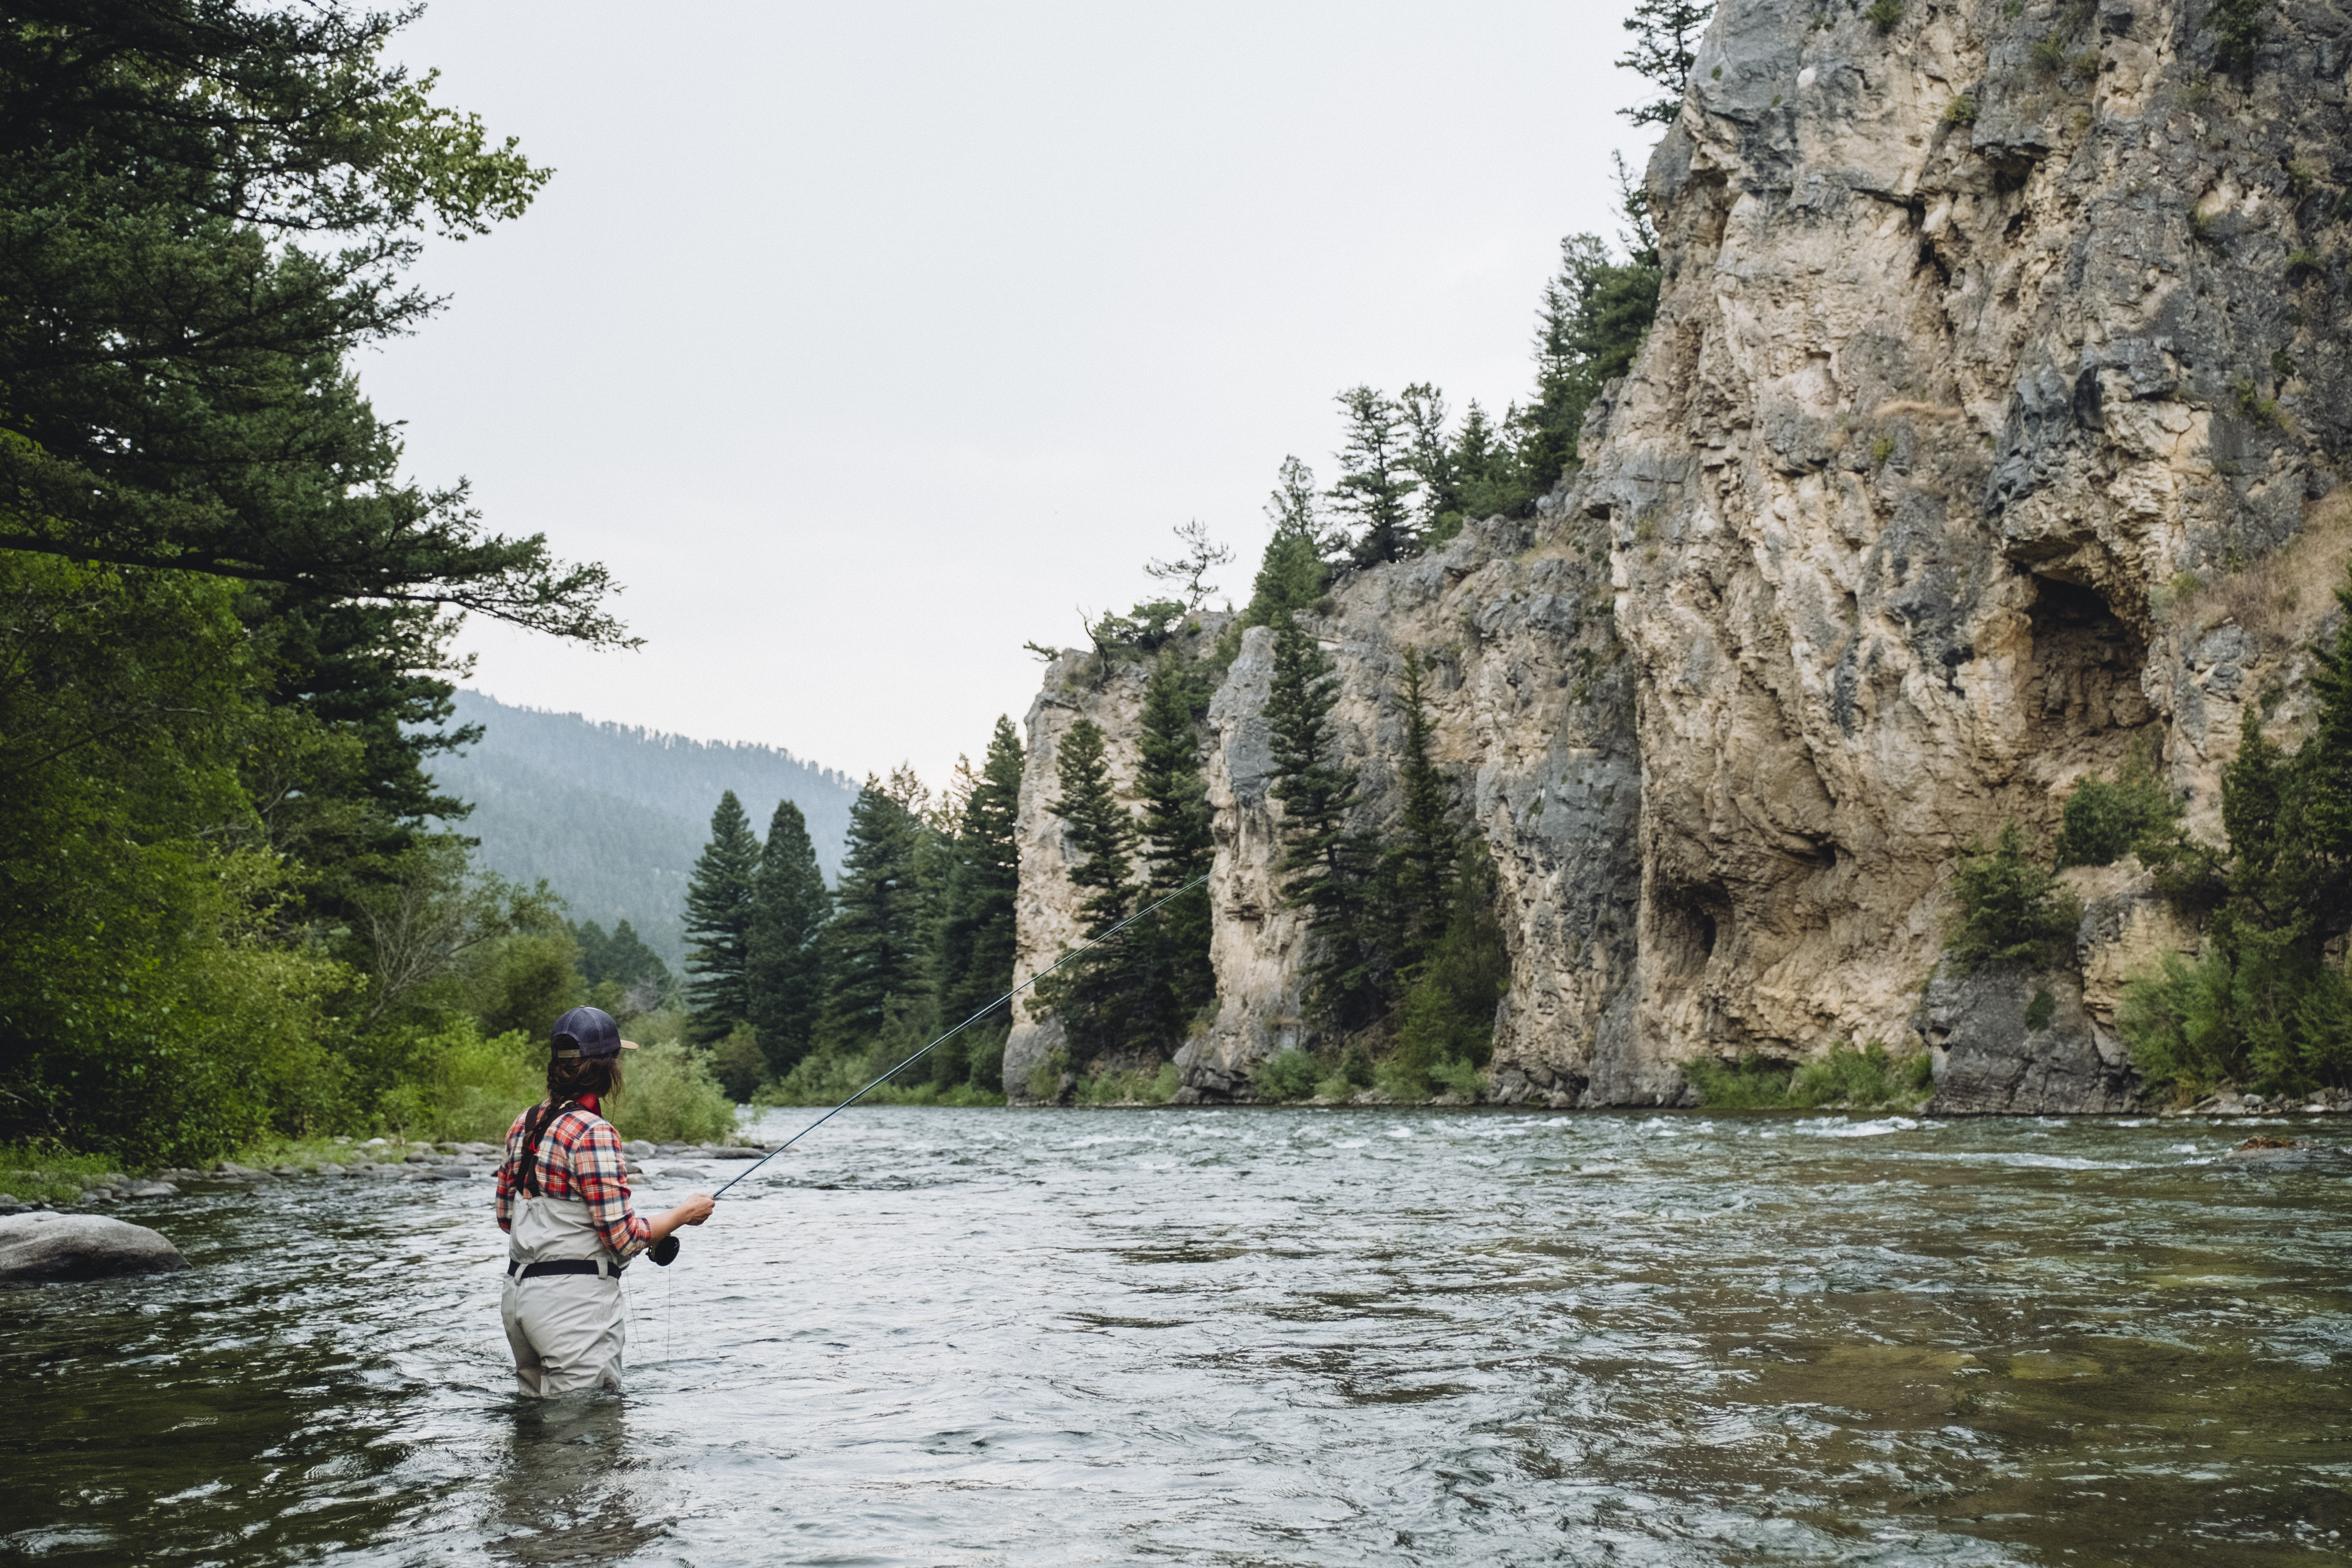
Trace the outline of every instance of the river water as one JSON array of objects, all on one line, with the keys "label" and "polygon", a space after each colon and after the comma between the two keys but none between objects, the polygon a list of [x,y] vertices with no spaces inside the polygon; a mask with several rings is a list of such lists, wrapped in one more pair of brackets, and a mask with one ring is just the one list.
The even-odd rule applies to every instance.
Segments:
[{"label": "river water", "polygon": [[[543,1408],[516,1400],[496,1317],[502,1251],[484,1184],[273,1183],[122,1209],[172,1234],[195,1264],[188,1275],[0,1293],[0,1556],[48,1563],[2315,1563],[2352,1556],[2352,1130],[2333,1124],[1354,1110],[1022,1111],[859,1108],[748,1181],[667,1270],[633,1267],[630,1392]],[[2258,1163],[2219,1158],[2252,1131],[2306,1140],[2308,1151]],[[693,1184],[659,1173],[639,1184],[646,1203]],[[772,1112],[760,1131],[779,1139],[801,1115]]]}]

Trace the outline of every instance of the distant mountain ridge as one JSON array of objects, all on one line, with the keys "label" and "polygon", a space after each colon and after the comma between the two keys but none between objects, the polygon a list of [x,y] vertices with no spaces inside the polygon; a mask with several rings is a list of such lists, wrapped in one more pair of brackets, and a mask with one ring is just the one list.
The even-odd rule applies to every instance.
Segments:
[{"label": "distant mountain ridge", "polygon": [[484,738],[457,755],[437,758],[433,771],[439,788],[472,804],[473,813],[453,826],[481,842],[478,858],[488,869],[526,883],[543,879],[571,903],[571,918],[607,928],[625,918],[645,942],[675,967],[684,957],[683,906],[688,875],[709,836],[709,820],[723,791],[733,789],[761,836],[780,799],[799,805],[827,876],[836,876],[857,781],[773,746],[697,740],[656,731],[503,703],[477,690],[460,689],[455,696],[457,723],[482,725]]}]

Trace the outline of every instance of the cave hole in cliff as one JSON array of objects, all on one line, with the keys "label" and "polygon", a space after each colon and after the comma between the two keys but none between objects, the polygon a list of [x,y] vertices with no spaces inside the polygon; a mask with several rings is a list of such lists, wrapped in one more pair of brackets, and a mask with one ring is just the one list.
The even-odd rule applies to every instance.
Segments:
[{"label": "cave hole in cliff", "polygon": [[1662,976],[1696,977],[1705,971],[1717,950],[1722,928],[1729,920],[1727,904],[1719,903],[1704,889],[1680,889],[1659,898],[1654,907],[1653,949]]},{"label": "cave hole in cliff", "polygon": [[2029,611],[2033,660],[2025,698],[2038,751],[2067,753],[2070,761],[2109,767],[2122,762],[2133,735],[2156,716],[2139,684],[2148,652],[2145,639],[2120,618],[2095,589],[2056,578],[2036,577],[2036,597]]}]

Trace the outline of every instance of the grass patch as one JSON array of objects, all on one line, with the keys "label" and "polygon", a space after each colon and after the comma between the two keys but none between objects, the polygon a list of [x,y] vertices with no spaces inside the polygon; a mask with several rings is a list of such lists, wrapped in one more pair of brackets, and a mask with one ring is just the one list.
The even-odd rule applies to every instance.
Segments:
[{"label": "grass patch", "polygon": [[1165,1104],[1181,1084],[1181,1071],[1170,1061],[1152,1070],[1138,1068],[1121,1072],[1096,1072],[1078,1080],[1073,1102],[1080,1105]]},{"label": "grass patch", "polygon": [[1927,1055],[1895,1058],[1878,1041],[1864,1046],[1839,1045],[1816,1059],[1798,1065],[1751,1056],[1732,1063],[1699,1059],[1684,1065],[1685,1076],[1700,1093],[1702,1106],[1710,1110],[1818,1109],[1822,1110],[1916,1110],[1933,1095],[1932,1063]]},{"label": "grass patch", "polygon": [[2171,617],[2192,635],[2225,623],[2234,623],[2254,637],[2265,655],[2275,655],[2306,639],[2317,624],[2336,608],[2335,590],[2352,564],[2352,489],[2343,489],[2306,510],[2303,531],[2278,550],[2247,562],[2242,570],[2178,595],[2170,607]]}]

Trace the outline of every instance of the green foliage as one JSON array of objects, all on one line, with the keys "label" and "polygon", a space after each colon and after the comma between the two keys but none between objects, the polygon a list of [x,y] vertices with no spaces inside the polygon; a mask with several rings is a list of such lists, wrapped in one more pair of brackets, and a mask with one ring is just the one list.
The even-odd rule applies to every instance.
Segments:
[{"label": "green foliage", "polygon": [[1695,48],[1713,14],[1713,6],[1696,0],[1637,0],[1632,14],[1621,25],[1635,37],[1629,52],[1615,62],[1619,68],[1633,70],[1658,89],[1659,96],[1618,112],[1637,126],[1645,124],[1670,125],[1677,119],[1695,57]]},{"label": "green foliage", "polygon": [[1864,18],[1881,34],[1888,33],[1899,23],[1905,13],[1904,0],[1874,0],[1864,12]]},{"label": "green foliage", "polygon": [[1241,627],[1272,625],[1279,617],[1315,605],[1328,588],[1328,569],[1324,561],[1325,531],[1318,509],[1319,498],[1311,469],[1294,456],[1284,458],[1277,485],[1265,509],[1273,529],[1253,586],[1252,596],[1237,625]]},{"label": "green foliage", "polygon": [[1684,1070],[1706,1109],[1726,1110],[1764,1109],[1916,1110],[1933,1095],[1932,1061],[1926,1054],[1896,1058],[1882,1043],[1874,1041],[1861,1047],[1842,1043],[1811,1061],[1794,1064],[1751,1056],[1731,1064],[1700,1059],[1685,1064]]},{"label": "green foliage", "polygon": [[[2325,270],[2325,258],[2314,248],[2303,247],[2294,249],[2290,253],[2285,265],[2285,275],[2291,280],[2317,277]],[[2281,374],[2290,375],[2292,371]]]},{"label": "green foliage", "polygon": [[665,1002],[676,983],[665,961],[640,939],[630,921],[620,920],[608,936],[595,921],[576,924],[566,922],[566,930],[579,951],[580,975],[592,987],[612,984],[616,1000],[625,995],[634,1000],[604,1010],[616,1014],[649,1012]]},{"label": "green foliage", "polygon": [[731,790],[724,792],[711,819],[711,836],[690,876],[687,901],[688,994],[693,1005],[691,1031],[698,1044],[716,1042],[751,1016],[751,1001],[747,981],[748,947],[754,910],[754,884],[762,849],[736,795]]},{"label": "green foliage", "polygon": [[2056,997],[2045,987],[2037,989],[2030,1001],[2024,1015],[2025,1026],[2029,1032],[2038,1032],[2047,1027],[2056,1015]]},{"label": "green foliage", "polygon": [[2228,849],[2192,857],[2184,846],[2177,854],[2189,867],[2176,879],[2212,903],[2202,955],[2193,963],[2173,954],[2127,984],[2116,1021],[2148,1086],[2187,1096],[2233,1084],[2272,1091],[2352,1084],[2352,993],[2341,966],[2326,956],[2326,937],[2343,929],[2352,902],[2347,891],[2346,779],[2352,772],[2352,690],[2342,677],[2347,632],[2339,630],[2336,647],[2320,648],[2320,723],[2303,751],[2291,758],[2267,739],[2254,707],[2242,713],[2239,752],[2222,774],[2222,815]]},{"label": "green foliage", "polygon": [[2269,29],[2269,20],[2275,0],[2214,0],[2206,15],[2206,26],[2214,34],[2216,66],[2223,71],[2242,76],[2251,74]]},{"label": "green foliage", "polygon": [[2274,398],[2263,397],[2256,384],[2251,376],[2239,376],[2231,384],[2239,410],[2259,427],[2273,427],[2282,423],[2278,401]]},{"label": "green foliage", "polygon": [[740,1024],[709,1053],[709,1071],[732,1103],[749,1103],[771,1074],[757,1030],[748,1022]]},{"label": "green foliage", "polygon": [[487,1036],[473,1019],[459,1016],[440,1029],[419,1033],[404,1049],[407,1070],[379,1098],[378,1113],[383,1123],[397,1135],[424,1142],[457,1141],[502,1143],[515,1116],[544,1097],[547,1058],[544,1020],[536,1031],[513,1030]]},{"label": "green foliage", "polygon": [[2053,848],[2057,867],[2108,865],[2143,843],[2168,838],[2182,810],[2158,776],[2150,750],[2137,745],[2113,782],[2090,777],[2081,781],[2063,807],[2061,830]]},{"label": "green foliage", "polygon": [[2079,900],[2028,853],[2015,821],[2007,822],[1991,850],[1972,848],[1963,853],[1952,877],[1958,907],[1948,951],[1964,970],[1993,963],[2050,963],[2059,961],[2068,950],[2081,920]]},{"label": "green foliage", "polygon": [[922,871],[930,830],[918,813],[926,793],[910,771],[901,768],[886,782],[869,776],[853,808],[842,876],[835,893],[835,914],[823,934],[826,992],[819,1035],[826,1046],[860,1048],[883,1034],[891,1001],[929,994],[928,924],[931,914],[931,893]]},{"label": "green foliage", "polygon": [[1137,1104],[1165,1104],[1181,1085],[1181,1074],[1172,1062],[1162,1064],[1155,1069],[1135,1068],[1121,1072],[1099,1072],[1079,1079],[1073,1096],[1073,1102],[1081,1105]]},{"label": "green foliage", "polygon": [[[779,802],[751,880],[750,914],[745,939],[745,1017],[753,1028],[763,1065],[753,1079],[789,1071],[813,1047],[824,997],[825,952],[821,939],[833,908],[803,816],[794,802]],[[721,1075],[733,1092],[742,1078]],[[750,1088],[743,1088],[738,1098],[749,1098]]]},{"label": "green foliage", "polygon": [[1897,445],[1895,437],[1890,433],[1879,437],[1873,441],[1869,453],[1871,465],[1874,468],[1882,467],[1895,454]]},{"label": "green foliage", "polygon": [[1338,748],[1330,720],[1339,685],[1335,667],[1310,636],[1286,617],[1276,626],[1273,669],[1265,713],[1271,732],[1271,795],[1285,806],[1281,827],[1284,853],[1276,864],[1287,906],[1305,909],[1316,951],[1308,964],[1308,1005],[1345,1032],[1376,1017],[1382,1005],[1382,962],[1376,933],[1372,844],[1350,826],[1349,816],[1360,803],[1356,769],[1336,760]]},{"label": "green foliage", "polygon": [[679,1040],[648,1041],[625,1063],[625,1087],[605,1108],[605,1115],[624,1139],[678,1143],[722,1142],[736,1135],[736,1106],[711,1073],[708,1058]]},{"label": "green foliage", "polygon": [[[979,774],[969,777],[955,832],[940,932],[940,1017],[949,1024],[962,1022],[1010,990],[1013,983],[1015,904],[1019,867],[1015,829],[1024,756],[1023,745],[1008,719],[1002,716],[995,722]],[[1003,1028],[984,1029],[954,1057],[968,1071],[980,1062],[975,1051],[982,1038],[1002,1041]]]},{"label": "green foliage", "polygon": [[1351,560],[1360,567],[1400,560],[1419,547],[1410,498],[1422,488],[1408,462],[1411,447],[1403,405],[1364,384],[1336,395],[1346,417],[1341,474],[1328,494],[1336,510],[1357,525],[1349,547]]},{"label": "green foliage", "polygon": [[1251,1079],[1252,1092],[1258,1100],[1272,1101],[1304,1100],[1312,1096],[1324,1070],[1312,1053],[1293,1047],[1277,1052],[1255,1068]]},{"label": "green foliage", "polygon": [[2064,40],[2060,34],[2052,33],[2035,40],[2029,48],[2028,62],[2036,72],[2048,77],[2055,77],[2065,69],[2068,64]]},{"label": "green foliage", "polygon": [[1490,1057],[1496,1008],[1511,977],[1508,948],[1493,910],[1499,895],[1491,858],[1482,844],[1464,849],[1447,890],[1449,909],[1442,934],[1415,970],[1399,1009],[1398,1045],[1393,1064],[1398,1073],[1442,1083],[1456,1067],[1483,1068]]},{"label": "green foliage", "polygon": [[1945,123],[1960,126],[1973,125],[1979,117],[1979,108],[1978,100],[1974,96],[1964,94],[1954,99],[1944,112],[1942,119]]}]

